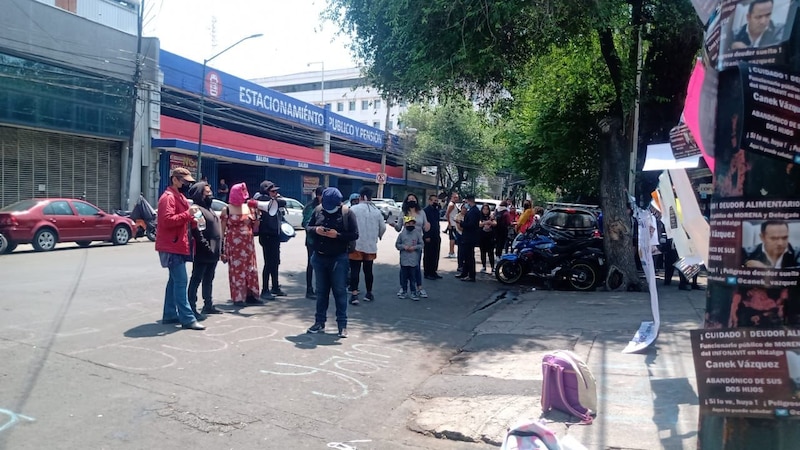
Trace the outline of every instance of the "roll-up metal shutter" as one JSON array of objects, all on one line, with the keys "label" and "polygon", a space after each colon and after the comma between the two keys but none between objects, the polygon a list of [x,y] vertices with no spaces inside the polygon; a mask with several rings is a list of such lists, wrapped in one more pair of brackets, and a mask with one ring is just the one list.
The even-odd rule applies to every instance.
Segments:
[{"label": "roll-up metal shutter", "polygon": [[22,199],[50,197],[64,197],[75,198],[85,194],[88,201],[107,211],[120,208],[122,183],[121,164],[121,142],[96,139],[32,130],[0,126],[0,205],[7,205]]}]

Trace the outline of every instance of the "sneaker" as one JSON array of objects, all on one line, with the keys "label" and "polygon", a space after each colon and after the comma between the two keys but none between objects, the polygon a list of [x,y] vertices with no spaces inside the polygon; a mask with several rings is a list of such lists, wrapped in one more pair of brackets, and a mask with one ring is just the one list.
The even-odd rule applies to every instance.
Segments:
[{"label": "sneaker", "polygon": [[312,290],[307,290],[306,295],[305,293],[305,298],[309,299],[316,300],[316,295],[314,291]]},{"label": "sneaker", "polygon": [[428,295],[425,289],[419,289],[418,293],[419,297],[424,298],[428,298]]},{"label": "sneaker", "polygon": [[196,311],[194,311],[193,314],[196,320],[196,321],[200,322],[206,320],[206,315]]},{"label": "sneaker", "polygon": [[271,294],[275,296],[287,296],[287,294],[278,287],[279,288],[274,288],[271,290]]},{"label": "sneaker", "polygon": [[447,256],[448,259],[452,259],[455,258],[455,254],[453,253],[449,253]]},{"label": "sneaker", "polygon": [[338,337],[341,338],[347,338],[348,336],[348,332],[346,328],[340,328],[338,332]]},{"label": "sneaker", "polygon": [[407,298],[407,292],[403,290],[399,290],[397,294],[398,298],[403,299]]},{"label": "sneaker", "polygon": [[349,302],[353,305],[357,305],[361,302],[359,302],[358,294],[351,294],[351,297]]},{"label": "sneaker", "polygon": [[364,301],[370,302],[374,301],[374,297],[372,293],[371,292],[367,292],[364,297]]},{"label": "sneaker", "polygon": [[417,293],[418,292],[412,292],[410,295],[410,299],[413,301],[419,301],[419,297]]},{"label": "sneaker", "polygon": [[325,323],[321,323],[317,322],[308,329],[307,328],[307,333],[311,334],[324,333],[325,325]]},{"label": "sneaker", "polygon": [[269,291],[265,290],[263,291],[262,291],[259,297],[259,299],[263,302],[269,301],[271,300],[275,300],[275,298]]},{"label": "sneaker", "polygon": [[486,266],[483,266],[482,268],[482,272],[484,272],[484,274],[487,270]]}]

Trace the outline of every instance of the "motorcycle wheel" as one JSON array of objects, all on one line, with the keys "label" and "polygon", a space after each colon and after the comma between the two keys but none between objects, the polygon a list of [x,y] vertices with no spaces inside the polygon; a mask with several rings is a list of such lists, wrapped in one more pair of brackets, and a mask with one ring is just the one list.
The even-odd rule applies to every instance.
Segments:
[{"label": "motorcycle wheel", "polygon": [[581,291],[586,291],[594,289],[598,281],[598,271],[595,263],[585,260],[579,260],[572,263],[569,269],[570,273],[568,280],[571,286],[575,289]]},{"label": "motorcycle wheel", "polygon": [[147,231],[146,230],[146,235],[147,239],[153,242],[156,240],[156,231],[154,228]]},{"label": "motorcycle wheel", "polygon": [[498,281],[504,284],[514,284],[520,280],[523,274],[521,265],[517,261],[501,260],[495,269],[495,276]]}]

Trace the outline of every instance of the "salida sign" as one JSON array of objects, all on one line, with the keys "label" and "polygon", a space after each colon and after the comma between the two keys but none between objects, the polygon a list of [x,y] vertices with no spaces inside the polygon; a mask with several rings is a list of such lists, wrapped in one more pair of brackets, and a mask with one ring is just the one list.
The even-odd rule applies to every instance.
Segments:
[{"label": "salida sign", "polygon": [[691,334],[701,413],[713,415],[768,418],[773,417],[800,417],[800,329],[766,329],[738,328],[723,330],[693,330]]}]

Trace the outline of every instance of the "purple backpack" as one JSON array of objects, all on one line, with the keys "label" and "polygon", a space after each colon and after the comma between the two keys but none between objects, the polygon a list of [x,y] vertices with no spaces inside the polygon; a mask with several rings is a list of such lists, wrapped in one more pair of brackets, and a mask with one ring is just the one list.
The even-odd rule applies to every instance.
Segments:
[{"label": "purple backpack", "polygon": [[576,355],[569,351],[560,350],[551,352],[545,354],[542,361],[543,379],[541,403],[543,413],[556,409],[580,418],[583,424],[590,424],[597,411],[597,396],[595,379],[584,362]]}]

